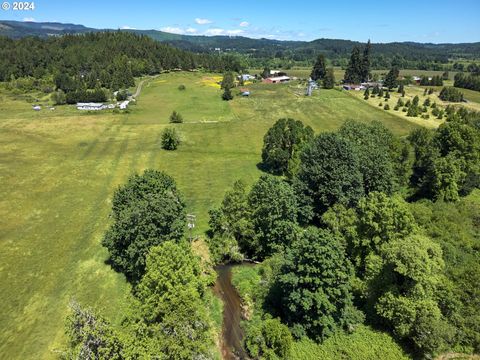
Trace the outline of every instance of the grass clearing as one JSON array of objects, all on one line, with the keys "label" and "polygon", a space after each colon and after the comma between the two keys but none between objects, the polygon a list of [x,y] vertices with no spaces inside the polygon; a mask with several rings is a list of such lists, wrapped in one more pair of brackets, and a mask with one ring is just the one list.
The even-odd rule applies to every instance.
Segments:
[{"label": "grass clearing", "polygon": [[[31,104],[0,89],[0,263],[0,288],[3,307],[0,317],[0,358],[15,359],[52,359],[64,340],[64,319],[69,301],[73,296],[82,304],[95,307],[113,322],[119,322],[126,304],[125,296],[130,290],[123,277],[104,263],[108,253],[99,243],[108,225],[112,193],[133,173],[149,168],[164,170],[175,178],[187,201],[188,211],[197,215],[196,235],[201,235],[208,226],[208,209],[220,202],[225,192],[235,180],[241,178],[251,185],[260,174],[256,166],[260,159],[263,137],[268,128],[280,117],[290,117],[304,121],[317,132],[335,130],[347,119],[366,121],[379,120],[398,135],[405,135],[416,126],[397,116],[372,107],[360,100],[336,90],[319,90],[310,99],[303,96],[304,89],[294,83],[278,85],[251,84],[251,98],[236,97],[232,102],[220,101],[220,90],[205,83],[205,77],[212,78],[218,74],[190,73],[168,73],[148,81],[129,114],[79,112],[72,106],[61,106],[52,111],[45,108],[38,112],[32,111]],[[169,116],[174,109],[183,115],[185,123],[175,125],[183,137],[183,143],[174,153],[160,149],[160,133],[169,123]],[[180,84],[187,86],[185,91],[177,90]]]}]

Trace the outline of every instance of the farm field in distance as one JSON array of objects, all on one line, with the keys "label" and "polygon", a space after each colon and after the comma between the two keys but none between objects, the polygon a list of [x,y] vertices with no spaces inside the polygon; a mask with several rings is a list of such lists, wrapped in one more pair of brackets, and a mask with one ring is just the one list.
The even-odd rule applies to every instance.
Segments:
[{"label": "farm field in distance", "polygon": [[[117,114],[110,112],[82,113],[69,106],[61,106],[52,111],[45,107],[39,112],[32,111],[31,104],[21,99],[17,100],[6,90],[0,90],[0,167],[2,175],[0,179],[1,198],[0,207],[0,287],[3,291],[3,307],[0,318],[3,329],[0,336],[0,355],[10,359],[47,359],[55,357],[55,351],[64,341],[64,320],[68,303],[72,297],[89,306],[94,306],[115,323],[126,305],[124,299],[130,290],[122,275],[115,273],[105,262],[108,252],[99,244],[108,223],[113,191],[133,173],[149,168],[164,170],[175,178],[186,199],[189,213],[197,215],[197,235],[207,230],[208,210],[220,202],[226,189],[239,177],[250,184],[261,174],[256,166],[259,162],[263,138],[266,131],[279,117],[291,117],[313,127],[316,133],[336,129],[347,119],[366,121],[379,120],[396,134],[405,135],[418,125],[382,110],[373,108],[362,100],[338,90],[319,90],[311,98],[304,97],[304,87],[295,83],[278,85],[255,84],[246,86],[253,92],[250,98],[235,97],[230,103],[221,100],[216,74],[178,72],[161,75],[145,83],[137,105],[131,107],[131,113]],[[182,144],[176,152],[163,151],[160,146],[160,134],[169,123],[168,117],[174,109],[183,115],[185,123],[175,125],[181,134]],[[187,86],[185,91],[177,90],[180,84]]]}]

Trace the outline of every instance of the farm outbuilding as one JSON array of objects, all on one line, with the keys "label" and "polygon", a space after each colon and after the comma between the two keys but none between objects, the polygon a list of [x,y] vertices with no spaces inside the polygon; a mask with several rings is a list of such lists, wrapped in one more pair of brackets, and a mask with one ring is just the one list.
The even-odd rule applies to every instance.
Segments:
[{"label": "farm outbuilding", "polygon": [[122,109],[126,109],[128,106],[129,102],[130,101],[126,100],[124,101],[119,104],[119,108]]},{"label": "farm outbuilding", "polygon": [[250,81],[255,80],[255,76],[248,74],[243,74],[241,75],[238,76],[239,80],[240,78],[244,81]]},{"label": "farm outbuilding", "polygon": [[274,83],[272,84],[278,83],[282,83],[290,81],[290,77],[286,76],[278,76],[276,77],[270,77],[263,80],[264,83]]},{"label": "farm outbuilding", "polygon": [[344,90],[353,90],[358,91],[366,89],[366,86],[358,84],[344,84],[343,87]]},{"label": "farm outbuilding", "polygon": [[92,103],[77,103],[76,107],[77,107],[78,110],[93,110],[93,111],[106,109],[108,107],[102,103],[96,103],[90,102]]},{"label": "farm outbuilding", "polygon": [[240,91],[241,96],[245,96],[246,97],[250,96],[250,90],[246,88],[241,88]]}]

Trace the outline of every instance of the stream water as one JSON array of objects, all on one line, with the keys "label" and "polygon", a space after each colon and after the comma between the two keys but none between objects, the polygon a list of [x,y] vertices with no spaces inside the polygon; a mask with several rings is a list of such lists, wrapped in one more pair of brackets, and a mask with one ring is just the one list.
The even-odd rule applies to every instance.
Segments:
[{"label": "stream water", "polygon": [[221,298],[224,304],[222,333],[221,344],[222,355],[223,359],[227,360],[246,359],[247,357],[242,345],[243,337],[244,333],[240,325],[242,318],[242,306],[240,296],[233,286],[231,281],[232,275],[231,270],[234,265],[221,265],[215,268],[218,274],[214,289],[216,294]]}]

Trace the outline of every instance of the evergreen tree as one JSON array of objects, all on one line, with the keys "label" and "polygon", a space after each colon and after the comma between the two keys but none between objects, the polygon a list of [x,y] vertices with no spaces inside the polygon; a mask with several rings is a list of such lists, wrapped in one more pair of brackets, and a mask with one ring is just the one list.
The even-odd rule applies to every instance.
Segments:
[{"label": "evergreen tree", "polygon": [[367,100],[369,99],[370,95],[369,88],[366,88],[365,92],[364,93],[364,99]]},{"label": "evergreen tree", "polygon": [[229,101],[233,99],[233,96],[231,92],[230,88],[225,88],[225,89],[222,95],[222,99],[226,101]]},{"label": "evergreen tree", "polygon": [[399,75],[399,69],[395,66],[391,68],[391,69],[387,75],[384,82],[384,86],[386,86],[389,90],[393,88],[397,85],[397,79]]},{"label": "evergreen tree", "polygon": [[334,87],[335,83],[334,71],[333,68],[328,68],[326,72],[325,77],[323,81],[323,85],[325,89],[331,89]]},{"label": "evergreen tree", "polygon": [[319,54],[316,61],[314,65],[310,76],[313,80],[317,81],[319,80],[323,80],[326,74],[326,64],[325,57],[323,54]]},{"label": "evergreen tree", "polygon": [[362,82],[365,82],[369,80],[370,74],[370,62],[371,44],[370,39],[369,39],[364,49],[362,60],[362,69],[361,78]]},{"label": "evergreen tree", "polygon": [[170,123],[183,123],[183,118],[181,114],[174,110],[170,116]]},{"label": "evergreen tree", "polygon": [[176,150],[180,144],[180,137],[175,128],[165,128],[165,129],[162,133],[162,137],[161,141],[162,145],[162,148],[166,150]]},{"label": "evergreen tree", "polygon": [[264,79],[269,77],[270,75],[270,69],[269,67],[265,67],[262,72],[261,77],[264,78]]},{"label": "evergreen tree", "polygon": [[360,49],[355,45],[352,50],[350,59],[345,72],[344,79],[344,83],[360,83],[362,80],[363,69],[362,64],[362,59],[360,53]]}]

